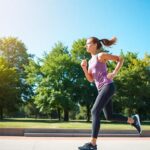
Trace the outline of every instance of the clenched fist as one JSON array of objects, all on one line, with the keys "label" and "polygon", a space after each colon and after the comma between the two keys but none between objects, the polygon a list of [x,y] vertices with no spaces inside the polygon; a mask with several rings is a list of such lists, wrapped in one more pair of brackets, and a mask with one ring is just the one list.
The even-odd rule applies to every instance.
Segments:
[{"label": "clenched fist", "polygon": [[81,66],[83,70],[86,69],[87,69],[87,60],[85,59],[81,61]]}]

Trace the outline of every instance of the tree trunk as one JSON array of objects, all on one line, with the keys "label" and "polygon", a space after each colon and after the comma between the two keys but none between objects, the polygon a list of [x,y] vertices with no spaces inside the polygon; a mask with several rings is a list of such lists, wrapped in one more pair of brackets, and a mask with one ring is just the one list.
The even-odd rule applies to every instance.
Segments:
[{"label": "tree trunk", "polygon": [[87,110],[87,122],[90,122],[90,115],[91,117],[90,109],[89,105],[86,106]]},{"label": "tree trunk", "polygon": [[57,110],[59,121],[61,121],[61,111],[59,107]]},{"label": "tree trunk", "polygon": [[0,107],[0,120],[3,120],[3,109],[4,108]]},{"label": "tree trunk", "polygon": [[65,109],[64,112],[64,121],[69,121],[69,111]]}]

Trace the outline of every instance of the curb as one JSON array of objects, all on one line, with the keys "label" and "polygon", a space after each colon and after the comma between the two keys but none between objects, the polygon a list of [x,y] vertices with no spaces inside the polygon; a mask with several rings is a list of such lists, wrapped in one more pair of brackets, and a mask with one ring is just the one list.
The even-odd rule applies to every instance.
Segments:
[{"label": "curb", "polygon": [[[0,136],[18,136],[35,137],[90,137],[91,135],[91,130],[87,129],[55,129],[31,128],[0,128]],[[140,136],[135,130],[101,130],[99,134],[99,137],[150,137],[150,131],[148,130],[144,130]]]}]

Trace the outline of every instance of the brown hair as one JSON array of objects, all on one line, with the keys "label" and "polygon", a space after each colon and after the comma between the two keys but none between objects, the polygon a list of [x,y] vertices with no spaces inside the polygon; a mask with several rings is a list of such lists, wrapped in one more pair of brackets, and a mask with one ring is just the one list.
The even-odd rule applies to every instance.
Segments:
[{"label": "brown hair", "polygon": [[116,43],[117,39],[116,37],[112,37],[109,41],[109,39],[99,39],[95,37],[92,37],[88,38],[93,40],[91,41],[95,44],[96,43],[97,45],[97,49],[101,49],[102,48],[102,44],[103,45],[108,47]]}]

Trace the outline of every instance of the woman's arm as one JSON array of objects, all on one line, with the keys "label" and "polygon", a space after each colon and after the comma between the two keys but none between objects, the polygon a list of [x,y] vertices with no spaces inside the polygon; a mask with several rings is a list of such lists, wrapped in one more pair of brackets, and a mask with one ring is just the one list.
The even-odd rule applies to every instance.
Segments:
[{"label": "woman's arm", "polygon": [[106,62],[110,60],[118,62],[117,63],[117,64],[113,72],[108,74],[108,78],[112,79],[116,76],[123,64],[124,60],[122,57],[118,56],[105,53],[99,53],[98,56],[99,61]]},{"label": "woman's arm", "polygon": [[86,78],[89,82],[93,82],[93,78],[89,70],[87,70],[87,61],[84,59],[83,61],[82,59],[81,66],[84,72]]}]

